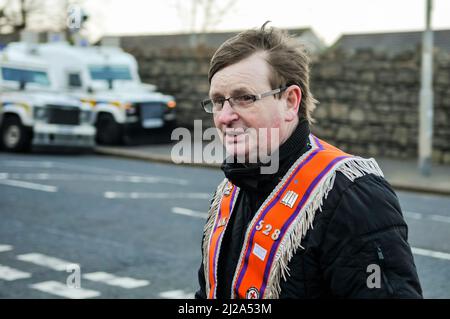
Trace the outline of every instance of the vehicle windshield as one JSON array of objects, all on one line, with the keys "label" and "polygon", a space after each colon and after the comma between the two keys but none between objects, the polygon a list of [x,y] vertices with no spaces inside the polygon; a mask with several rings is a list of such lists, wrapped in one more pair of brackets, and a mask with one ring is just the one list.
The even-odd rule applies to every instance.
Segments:
[{"label": "vehicle windshield", "polygon": [[46,72],[26,69],[13,68],[9,67],[1,67],[1,72],[3,80],[10,81],[22,82],[27,83],[35,83],[44,86],[49,86],[50,84],[48,76]]},{"label": "vehicle windshield", "polygon": [[131,74],[129,68],[126,66],[116,66],[102,65],[97,66],[90,66],[89,69],[90,75],[93,80],[132,80]]}]

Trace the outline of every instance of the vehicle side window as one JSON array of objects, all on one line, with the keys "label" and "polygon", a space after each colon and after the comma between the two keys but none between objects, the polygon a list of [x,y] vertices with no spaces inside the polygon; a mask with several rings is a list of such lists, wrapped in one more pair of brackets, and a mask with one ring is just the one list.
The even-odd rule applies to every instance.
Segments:
[{"label": "vehicle side window", "polygon": [[68,83],[70,87],[80,87],[82,86],[80,74],[78,73],[69,73],[68,76]]},{"label": "vehicle side window", "polygon": [[1,70],[3,80],[30,83],[34,83],[45,86],[49,86],[50,84],[47,73],[43,71],[31,70],[27,69],[23,69],[8,67],[2,67]]}]

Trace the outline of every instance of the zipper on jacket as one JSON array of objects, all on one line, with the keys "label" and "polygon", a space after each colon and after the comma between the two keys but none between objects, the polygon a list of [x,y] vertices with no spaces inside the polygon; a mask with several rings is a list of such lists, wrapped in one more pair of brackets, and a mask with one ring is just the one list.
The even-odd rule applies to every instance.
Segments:
[{"label": "zipper on jacket", "polygon": [[394,291],[391,285],[390,284],[388,279],[384,271],[385,269],[385,259],[382,251],[380,246],[375,242],[375,245],[377,250],[377,254],[380,265],[381,274],[383,279],[383,281],[387,288],[390,295],[394,295]]}]

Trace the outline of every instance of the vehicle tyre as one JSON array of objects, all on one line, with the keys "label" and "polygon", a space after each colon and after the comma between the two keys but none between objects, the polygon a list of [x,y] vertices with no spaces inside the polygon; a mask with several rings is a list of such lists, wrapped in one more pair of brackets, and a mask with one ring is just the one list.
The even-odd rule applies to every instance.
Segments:
[{"label": "vehicle tyre", "polygon": [[31,131],[22,124],[19,118],[10,116],[5,118],[4,122],[1,129],[1,143],[4,149],[11,152],[16,152],[29,151],[31,144]]},{"label": "vehicle tyre", "polygon": [[100,114],[100,115],[96,123],[97,134],[96,135],[96,140],[98,144],[111,145],[121,144],[122,140],[122,132],[123,130],[121,125],[115,121],[114,117],[110,114]]}]

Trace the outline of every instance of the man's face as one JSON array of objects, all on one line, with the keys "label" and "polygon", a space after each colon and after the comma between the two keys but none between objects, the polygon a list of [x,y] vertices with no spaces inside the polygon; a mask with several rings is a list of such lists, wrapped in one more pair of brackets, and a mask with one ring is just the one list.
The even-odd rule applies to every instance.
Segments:
[{"label": "man's face", "polygon": [[[231,107],[227,100],[221,111],[214,114],[214,122],[228,154],[248,158],[249,154],[254,156],[257,151],[261,152],[261,147],[268,147],[269,152],[272,144],[272,152],[287,138],[286,116],[287,107],[285,98],[278,99],[274,96],[268,96],[244,107],[239,108]],[[271,87],[269,83],[270,67],[264,58],[264,53],[256,53],[241,61],[226,67],[217,72],[211,79],[210,98],[224,97],[224,98],[240,96],[246,94],[261,94],[276,89]],[[271,138],[275,138],[275,143],[271,142]],[[273,133],[278,130],[279,136]]]}]

